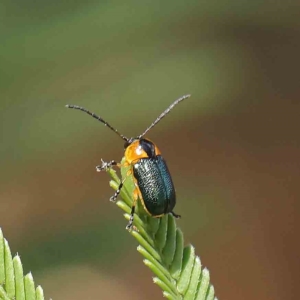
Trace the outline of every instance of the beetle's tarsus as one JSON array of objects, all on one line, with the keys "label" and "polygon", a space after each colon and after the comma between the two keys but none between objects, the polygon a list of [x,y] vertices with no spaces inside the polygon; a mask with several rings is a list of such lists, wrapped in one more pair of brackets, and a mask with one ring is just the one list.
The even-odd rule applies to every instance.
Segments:
[{"label": "beetle's tarsus", "polygon": [[135,202],[131,209],[130,217],[128,225],[126,227],[127,230],[130,231],[132,230],[134,226],[133,225],[134,218],[135,206]]},{"label": "beetle's tarsus", "polygon": [[118,187],[118,188],[115,193],[110,199],[111,202],[116,202],[117,198],[120,193],[124,183],[127,177],[125,177],[121,182]]},{"label": "beetle's tarsus", "polygon": [[113,160],[109,162],[105,162],[101,159],[102,164],[97,166],[96,167],[96,171],[98,172],[102,172],[100,171],[106,170],[106,171],[113,166],[117,165],[117,162]]},{"label": "beetle's tarsus", "polygon": [[110,197],[110,201],[112,202],[116,202],[117,198],[120,193],[121,189],[123,186],[123,182],[121,182],[118,188],[112,197]]},{"label": "beetle's tarsus", "polygon": [[110,197],[109,201],[110,201],[114,203],[116,202],[117,195],[116,197],[115,193],[114,195]]},{"label": "beetle's tarsus", "polygon": [[170,214],[177,219],[180,219],[181,217],[182,216],[175,213],[172,211],[171,210]]},{"label": "beetle's tarsus", "polygon": [[132,224],[128,224],[126,227],[126,230],[131,231],[132,231],[133,227],[133,225]]}]

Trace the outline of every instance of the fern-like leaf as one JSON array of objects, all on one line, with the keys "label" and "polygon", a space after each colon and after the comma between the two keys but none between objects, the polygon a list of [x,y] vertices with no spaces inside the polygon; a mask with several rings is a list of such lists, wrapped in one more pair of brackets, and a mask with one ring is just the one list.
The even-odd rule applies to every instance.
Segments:
[{"label": "fern-like leaf", "polygon": [[[195,253],[195,248],[191,245],[184,247],[184,243],[182,231],[177,227],[174,217],[169,214],[159,218],[154,218],[146,214],[140,202],[138,202],[137,209],[134,219],[134,229],[130,231],[131,235],[135,237],[139,244],[137,248],[138,252],[144,257],[144,264],[150,268],[155,275],[153,281],[162,289],[164,298],[175,300],[216,300],[214,288],[210,283],[210,277],[209,272],[206,268],[202,269],[200,259]],[[134,183],[131,177],[126,179],[120,194],[122,199],[115,203],[125,212],[124,217],[129,221],[132,202],[132,198],[134,187]],[[112,178],[110,185],[113,189],[117,190],[120,183],[120,179],[114,170],[108,168],[108,172]],[[125,179],[128,168],[121,168],[122,179]]]},{"label": "fern-like leaf", "polygon": [[22,264],[18,253],[13,259],[11,253],[10,248],[7,241],[3,236],[2,231],[0,227],[0,300],[44,300],[43,289],[39,285],[36,289],[35,286],[34,281],[31,273],[28,273],[25,277],[23,274],[23,269]]}]

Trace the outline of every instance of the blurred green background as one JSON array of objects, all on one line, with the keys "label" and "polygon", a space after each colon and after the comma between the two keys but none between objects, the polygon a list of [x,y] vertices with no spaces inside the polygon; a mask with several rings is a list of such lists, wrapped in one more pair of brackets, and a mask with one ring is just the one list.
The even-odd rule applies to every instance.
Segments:
[{"label": "blurred green background", "polygon": [[176,186],[178,201],[175,211],[184,217],[177,222],[185,234],[186,242],[194,244],[204,266],[208,266],[218,299],[296,299],[296,284],[299,279],[299,230],[300,94],[299,84],[300,22],[298,1],[125,1],[15,1],[3,0],[0,4],[0,119],[1,123],[0,224],[14,252],[20,254],[26,272],[32,271],[37,284],[42,284],[47,299],[162,299],[161,290],[151,282],[152,273],[145,267],[136,251],[137,242],[125,231],[126,222],[118,208],[108,201],[113,192],[108,185],[109,175],[95,172],[101,158],[120,160],[123,154],[123,141],[98,122],[84,114],[64,108],[66,103],[81,105],[97,113],[127,136],[138,136],[172,101],[189,92],[193,96],[181,104],[147,135],[156,142],[167,161]]}]

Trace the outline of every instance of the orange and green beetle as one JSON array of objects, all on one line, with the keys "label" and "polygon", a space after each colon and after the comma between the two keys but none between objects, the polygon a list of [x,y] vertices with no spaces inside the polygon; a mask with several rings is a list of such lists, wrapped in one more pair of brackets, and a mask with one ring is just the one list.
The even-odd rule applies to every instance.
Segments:
[{"label": "orange and green beetle", "polygon": [[180,102],[190,97],[190,95],[185,95],[172,103],[141,135],[132,138],[128,138],[121,134],[104,120],[100,117],[82,107],[74,105],[66,105],[66,107],[80,110],[88,114],[101,122],[106,126],[116,133],[125,141],[124,147],[126,151],[124,155],[125,159],[123,165],[113,160],[109,162],[102,162],[102,165],[95,168],[99,172],[112,166],[125,167],[130,167],[127,175],[120,184],[114,195],[109,199],[115,202],[120,192],[127,177],[133,175],[135,186],[133,194],[133,201],[129,223],[125,229],[131,229],[133,224],[135,207],[139,198],[146,212],[153,217],[160,217],[170,212],[174,217],[179,218],[180,216],[174,213],[173,209],[176,203],[176,197],[175,190],[170,173],[167,166],[166,162],[162,156],[160,151],[156,145],[151,141],[143,137],[146,133],[160,121],[165,115],[169,113],[172,108]]}]

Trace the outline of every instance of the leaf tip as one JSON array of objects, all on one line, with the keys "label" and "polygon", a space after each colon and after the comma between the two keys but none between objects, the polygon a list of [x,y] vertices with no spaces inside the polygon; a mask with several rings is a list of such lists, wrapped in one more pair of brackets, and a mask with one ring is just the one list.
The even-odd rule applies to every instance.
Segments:
[{"label": "leaf tip", "polygon": [[202,272],[202,276],[205,277],[207,277],[209,279],[210,278],[210,274],[209,270],[205,267]]},{"label": "leaf tip", "polygon": [[44,293],[42,288],[39,284],[36,289],[36,299],[39,300],[43,300],[44,298]]},{"label": "leaf tip", "polygon": [[33,280],[33,276],[31,270],[30,272],[26,274],[25,279],[32,281]]},{"label": "leaf tip", "polygon": [[19,254],[17,253],[13,259],[14,262],[17,263],[21,264],[21,260]]}]

